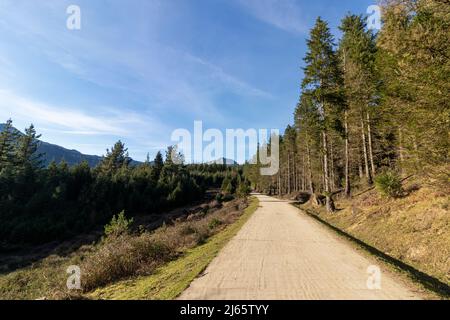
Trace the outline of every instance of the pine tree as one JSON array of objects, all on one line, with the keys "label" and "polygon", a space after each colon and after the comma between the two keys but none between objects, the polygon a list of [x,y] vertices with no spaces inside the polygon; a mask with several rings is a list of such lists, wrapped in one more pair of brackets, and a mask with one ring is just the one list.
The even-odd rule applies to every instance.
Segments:
[{"label": "pine tree", "polygon": [[16,159],[17,163],[17,167],[19,171],[30,170],[34,171],[34,170],[42,168],[43,162],[42,158],[43,154],[37,152],[40,143],[38,139],[42,136],[41,135],[37,135],[34,126],[30,124],[30,127],[26,128],[24,135],[20,136],[15,152]]},{"label": "pine tree", "polygon": [[450,3],[436,0],[402,1],[387,0],[383,6],[384,25],[378,37],[378,45],[381,51],[378,66],[381,71],[385,91],[383,105],[383,115],[395,130],[397,145],[397,155],[400,169],[406,173],[425,172],[448,175],[448,168],[441,166],[448,161],[450,154],[450,140],[448,136],[450,129],[450,101],[448,92],[450,92],[450,36],[448,31],[450,27]]},{"label": "pine tree", "polygon": [[307,90],[311,95],[314,101],[318,106],[320,116],[322,143],[324,186],[327,211],[332,212],[335,210],[332,198],[332,193],[330,179],[330,159],[329,138],[330,132],[336,128],[342,103],[341,98],[341,73],[337,55],[334,50],[334,40],[327,23],[319,17],[316,22],[315,26],[311,31],[310,39],[307,41],[308,47],[308,51],[305,58],[306,67],[304,69],[305,76],[302,85],[303,90]]},{"label": "pine tree", "polygon": [[156,183],[157,183],[160,177],[160,175],[164,165],[164,163],[162,155],[160,151],[158,151],[155,157],[152,169],[152,180]]},{"label": "pine tree", "polygon": [[4,128],[0,135],[0,171],[8,167],[12,167],[14,164],[14,152],[16,144],[18,139],[18,135],[12,125],[12,121],[10,118],[6,123]]},{"label": "pine tree", "polygon": [[[373,150],[373,127],[372,122],[374,109],[378,95],[377,86],[378,80],[375,72],[376,50],[375,39],[373,35],[370,31],[366,31],[366,24],[362,16],[354,15],[348,15],[342,21],[340,29],[343,33],[339,50],[344,71],[345,87],[347,107],[345,111],[346,137],[346,143],[349,144],[350,134],[349,127],[357,128],[357,122],[360,128],[355,130],[361,136],[361,148],[363,152],[364,165],[367,182],[371,184],[376,171]],[[354,141],[359,140],[355,138]]]},{"label": "pine tree", "polygon": [[314,168],[313,165],[313,158],[315,159],[320,147],[320,140],[319,138],[321,129],[320,124],[320,117],[318,108],[309,92],[303,92],[295,112],[295,124],[298,131],[300,150],[305,156],[305,165],[304,176],[306,189],[314,196],[316,191],[315,184],[313,177]]},{"label": "pine tree", "polygon": [[128,167],[131,161],[130,156],[129,158],[128,150],[123,142],[119,141],[115,143],[111,150],[107,149],[107,154],[102,160],[102,161],[99,165],[100,171],[104,174],[109,175],[117,173],[121,168]]}]

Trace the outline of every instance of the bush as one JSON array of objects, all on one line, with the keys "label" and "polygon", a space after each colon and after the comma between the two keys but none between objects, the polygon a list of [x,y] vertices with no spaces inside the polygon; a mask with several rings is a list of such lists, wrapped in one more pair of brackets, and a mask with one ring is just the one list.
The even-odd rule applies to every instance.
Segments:
[{"label": "bush", "polygon": [[211,235],[208,228],[205,226],[200,226],[196,229],[195,238],[195,242],[197,245],[201,245],[205,243],[210,236]]},{"label": "bush", "polygon": [[236,191],[236,195],[241,198],[245,197],[249,195],[251,191],[249,186],[248,185],[246,181],[240,183],[237,190]]},{"label": "bush", "polygon": [[401,196],[402,192],[402,185],[400,176],[396,172],[389,171],[378,175],[375,179],[375,184],[376,188],[381,195],[387,197],[395,198]]},{"label": "bush", "polygon": [[180,234],[184,236],[188,235],[193,234],[197,231],[196,230],[192,225],[188,224],[184,225],[183,224],[180,228]]},{"label": "bush", "polygon": [[131,224],[133,223],[133,219],[126,219],[125,214],[122,210],[116,218],[115,214],[109,224],[107,224],[104,228],[105,235],[107,238],[112,237],[116,238],[117,237],[121,235],[128,234],[130,229]]},{"label": "bush", "polygon": [[101,245],[95,253],[88,257],[82,266],[83,274],[82,283],[84,291],[89,291],[96,288],[130,276],[150,274],[156,267],[165,262],[171,260],[175,250],[168,245],[154,239],[148,234],[144,234],[138,237],[126,235],[119,236]]},{"label": "bush", "polygon": [[225,194],[222,199],[223,202],[228,202],[234,200],[235,197],[231,194]]},{"label": "bush", "polygon": [[220,203],[224,202],[223,201],[223,197],[222,193],[218,193],[215,198],[215,200],[219,202]]},{"label": "bush", "polygon": [[[220,230],[219,226],[228,225],[237,220],[246,207],[247,200],[239,200],[217,210],[198,220],[190,221],[177,221],[170,225],[165,225],[151,232],[144,232],[140,234],[129,234],[128,231],[113,237],[108,236],[107,241],[100,242],[93,251],[88,254],[81,264],[83,290],[86,292],[119,280],[134,276],[151,274],[155,269],[165,263],[174,259],[183,251],[205,243],[209,238]],[[108,225],[108,230],[127,230],[131,221],[126,219],[122,213]],[[116,235],[118,232],[108,233]]]},{"label": "bush", "polygon": [[213,218],[209,223],[208,225],[209,229],[213,230],[214,229],[221,225],[222,223],[222,221],[217,218]]}]

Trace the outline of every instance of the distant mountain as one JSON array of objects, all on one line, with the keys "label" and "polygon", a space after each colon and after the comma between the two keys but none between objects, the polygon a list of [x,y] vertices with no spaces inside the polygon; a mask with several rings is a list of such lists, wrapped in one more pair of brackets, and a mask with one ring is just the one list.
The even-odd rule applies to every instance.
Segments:
[{"label": "distant mountain", "polygon": [[219,159],[212,161],[211,161],[206,164],[218,164],[230,166],[235,166],[239,164],[235,161],[231,159],[223,158],[219,158]]},{"label": "distant mountain", "polygon": [[39,153],[43,153],[46,166],[54,160],[57,164],[63,160],[68,163],[69,166],[75,165],[80,163],[83,161],[87,161],[90,167],[94,167],[98,165],[102,159],[102,157],[94,155],[89,155],[83,154],[76,150],[70,150],[57,145],[56,145],[41,141],[38,151]]},{"label": "distant mountain", "polygon": [[[49,164],[54,160],[57,164],[63,160],[68,163],[69,167],[80,163],[83,161],[87,161],[90,167],[94,167],[102,160],[101,156],[83,154],[76,150],[70,150],[57,145],[51,144],[40,140],[40,145],[38,149],[38,153],[44,154],[44,163],[46,167]],[[0,124],[0,132],[4,130],[5,124]],[[132,161],[132,164],[137,164],[140,162]],[[21,134],[22,134],[18,129],[13,129]]]}]

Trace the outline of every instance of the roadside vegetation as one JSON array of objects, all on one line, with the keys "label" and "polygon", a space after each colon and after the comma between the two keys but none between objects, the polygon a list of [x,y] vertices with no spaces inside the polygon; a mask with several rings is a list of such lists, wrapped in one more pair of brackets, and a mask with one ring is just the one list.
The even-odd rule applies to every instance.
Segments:
[{"label": "roadside vegetation", "polygon": [[[32,125],[22,135],[12,127],[12,121],[8,121],[0,136],[0,235],[0,299],[49,299],[84,298],[87,292],[123,279],[152,274],[156,269],[179,258],[185,251],[206,243],[210,237],[234,222],[248,205],[249,183],[243,176],[242,169],[239,165],[199,164],[185,165],[182,154],[173,147],[167,149],[165,159],[159,151],[154,160],[133,165],[124,144],[119,141],[106,154],[96,168],[90,168],[86,162],[70,167],[64,162],[43,167],[41,154],[37,153],[40,138]],[[81,291],[67,291],[66,282],[69,275],[66,271],[70,265],[81,267]]]},{"label": "roadside vegetation", "polygon": [[[229,224],[221,222],[219,232],[208,239],[204,244],[188,249],[184,250],[180,257],[156,269],[151,275],[138,277],[130,280],[120,281],[111,285],[96,290],[87,296],[93,299],[148,300],[169,300],[174,299],[186,289],[189,285],[209,264],[218,253],[237,233],[258,207],[258,200],[252,197],[250,203],[243,213],[229,215],[229,219],[236,222]],[[214,217],[211,221],[215,221]]]},{"label": "roadside vegetation", "polygon": [[[4,299],[83,299],[96,297],[90,293],[98,288],[113,284],[122,280],[139,279],[153,275],[160,276],[165,274],[164,269],[171,270],[174,265],[182,265],[190,260],[190,269],[184,270],[186,278],[181,282],[174,283],[171,276],[167,283],[158,281],[158,287],[186,286],[205,266],[219,249],[242,224],[257,207],[256,199],[249,201],[245,196],[226,202],[221,203],[215,200],[201,206],[201,210],[194,210],[189,214],[178,218],[153,231],[147,231],[144,226],[133,226],[133,222],[122,213],[115,217],[105,227],[104,236],[99,242],[84,246],[66,256],[56,253],[25,268],[0,275],[0,297]],[[69,276],[65,270],[72,265],[80,266],[81,273],[81,290],[67,290],[66,283]],[[192,254],[197,255],[196,259],[192,260]],[[156,298],[149,295],[147,298]],[[182,275],[177,273],[177,277]]]},{"label": "roadside vegetation", "polygon": [[316,206],[310,201],[300,207],[309,211],[339,229],[388,255],[405,263],[424,273],[450,285],[450,222],[449,214],[450,200],[448,193],[423,183],[423,179],[411,178],[403,182],[402,187],[404,191],[401,197],[387,197],[374,188],[350,199],[340,198],[336,201],[337,213],[329,215],[324,208]]}]

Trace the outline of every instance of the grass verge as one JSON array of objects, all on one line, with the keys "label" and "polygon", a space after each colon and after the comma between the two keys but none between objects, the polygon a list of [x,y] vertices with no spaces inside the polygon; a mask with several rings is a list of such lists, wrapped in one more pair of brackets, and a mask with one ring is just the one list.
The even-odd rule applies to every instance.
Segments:
[{"label": "grass verge", "polygon": [[208,239],[208,241],[204,244],[188,250],[179,258],[164,265],[156,270],[152,275],[140,277],[135,279],[120,281],[112,285],[98,289],[88,295],[89,298],[96,299],[125,300],[169,300],[174,299],[189,286],[189,285],[209,264],[218,253],[238,232],[256,210],[259,203],[257,199],[253,197],[249,205],[245,210],[242,216],[234,223],[228,226],[222,231]]},{"label": "grass verge", "polygon": [[423,286],[426,289],[436,294],[440,297],[446,299],[450,299],[450,287],[438,279],[427,274],[409,265],[398,259],[394,258],[374,247],[338,228],[320,217],[317,213],[310,209],[301,209],[308,215],[334,231],[339,235],[345,238],[383,262],[388,264],[398,271],[405,273],[409,278]]},{"label": "grass verge", "polygon": [[338,198],[336,202],[337,211],[333,214],[327,213],[323,207],[313,206],[310,202],[301,206],[302,209],[311,210],[323,220],[337,228],[396,259],[401,261],[433,277],[450,286],[450,198],[448,192],[433,187],[423,182],[418,177],[404,182],[402,186],[404,193],[400,198],[388,198],[380,196],[375,189],[354,196],[350,199]]},{"label": "grass verge", "polygon": [[335,213],[330,214],[322,207],[317,207],[310,202],[298,206],[314,218],[350,240],[365,251],[387,263],[397,271],[401,271],[409,278],[431,292],[437,293],[441,297],[448,298],[450,281],[450,220],[449,209],[450,199],[447,192],[433,188],[425,184],[419,179],[410,179],[403,184],[404,195],[397,198],[388,198],[380,196],[376,190],[372,189],[356,195],[351,199],[337,198],[336,205],[338,209]]}]

